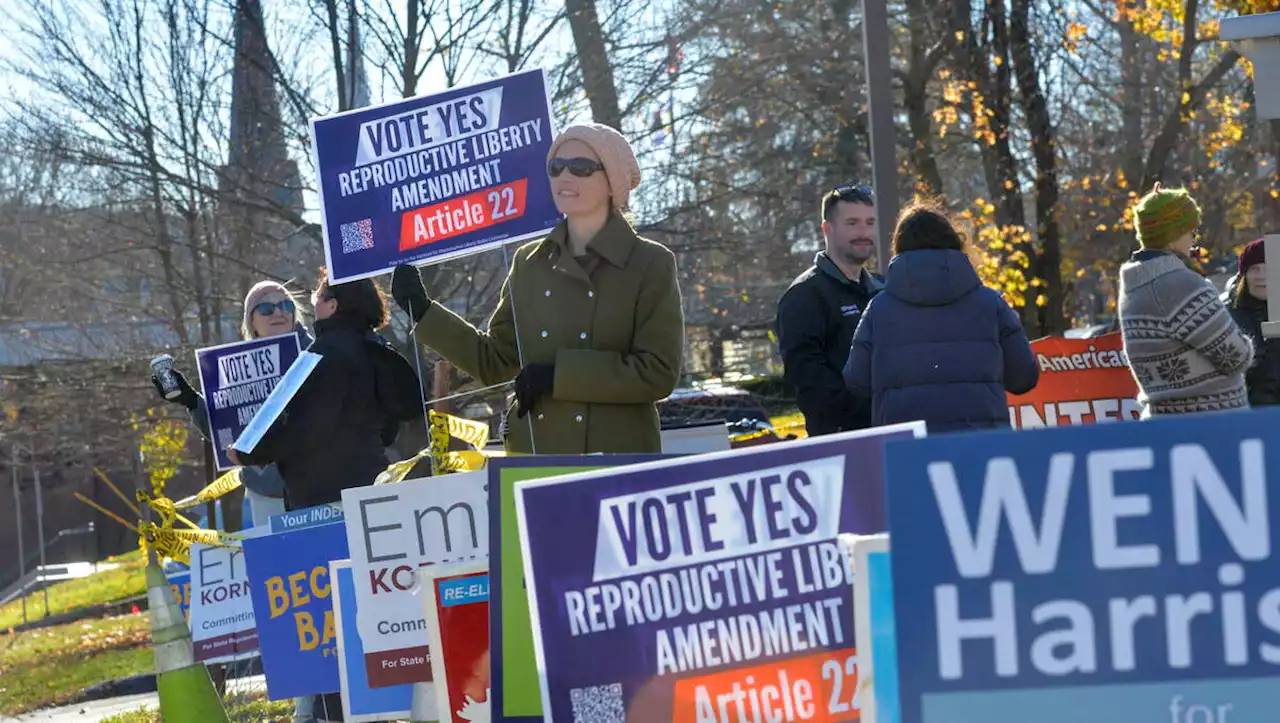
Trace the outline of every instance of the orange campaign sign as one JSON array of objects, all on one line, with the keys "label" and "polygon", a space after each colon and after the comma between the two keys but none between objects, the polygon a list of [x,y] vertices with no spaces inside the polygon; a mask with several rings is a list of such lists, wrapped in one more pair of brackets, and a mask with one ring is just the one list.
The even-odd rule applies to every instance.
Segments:
[{"label": "orange campaign sign", "polygon": [[1015,429],[1032,429],[1070,425],[1135,420],[1139,419],[1140,409],[1137,401],[1138,387],[1127,364],[1120,333],[1115,332],[1098,337],[1085,339],[1048,337],[1033,341],[1031,346],[1040,370],[1038,386],[1028,394],[1008,396],[1010,420]]}]

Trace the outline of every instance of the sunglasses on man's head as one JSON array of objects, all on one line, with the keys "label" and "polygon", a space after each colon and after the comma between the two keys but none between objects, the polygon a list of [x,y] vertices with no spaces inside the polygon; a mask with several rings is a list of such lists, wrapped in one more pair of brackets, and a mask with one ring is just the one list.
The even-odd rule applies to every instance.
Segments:
[{"label": "sunglasses on man's head", "polygon": [[553,178],[558,177],[567,169],[574,176],[585,178],[589,177],[596,173],[604,170],[604,166],[600,162],[584,157],[565,158],[555,157],[548,162],[547,171],[548,175]]},{"label": "sunglasses on man's head", "polygon": [[278,302],[273,302],[265,301],[257,303],[253,308],[254,312],[262,316],[269,316],[274,313],[277,308],[285,313],[292,315],[295,311],[295,304],[291,301],[286,299]]},{"label": "sunglasses on man's head", "polygon": [[832,193],[842,200],[847,201],[874,202],[874,194],[873,190],[870,186],[863,184],[843,184],[832,189]]}]

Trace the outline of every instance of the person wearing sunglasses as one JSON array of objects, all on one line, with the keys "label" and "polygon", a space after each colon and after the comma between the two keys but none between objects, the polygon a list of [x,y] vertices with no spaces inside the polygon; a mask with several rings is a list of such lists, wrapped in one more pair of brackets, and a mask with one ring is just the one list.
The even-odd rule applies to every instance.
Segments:
[{"label": "person wearing sunglasses", "polygon": [[778,302],[776,326],[779,348],[784,364],[784,378],[796,392],[797,405],[805,418],[807,433],[812,436],[862,429],[871,426],[871,402],[847,389],[841,377],[855,329],[870,300],[884,287],[883,278],[865,268],[875,255],[875,200],[871,189],[864,185],[841,185],[824,195],[821,205],[821,225],[826,248],[815,256],[814,265],[796,278]]},{"label": "person wearing sunglasses", "polygon": [[[312,340],[310,334],[298,321],[296,300],[282,284],[267,280],[255,284],[245,296],[241,329],[243,340],[267,338],[297,331],[302,348],[309,346]],[[270,516],[284,513],[284,482],[275,464],[258,467],[245,467],[241,473],[245,499],[249,506],[249,518],[254,526],[266,524]],[[168,401],[179,404],[185,408],[193,425],[207,441],[211,438],[205,399],[192,386],[182,374],[175,369],[174,374],[181,392],[177,398]],[[151,379],[162,399],[164,395],[157,379],[153,375]]]},{"label": "person wearing sunglasses", "polygon": [[553,141],[546,168],[555,204],[565,218],[546,238],[522,246],[515,254],[496,309],[483,332],[429,297],[415,268],[403,265],[394,270],[392,289],[395,300],[416,322],[416,339],[488,386],[514,380],[514,398],[502,425],[505,448],[512,453],[560,454],[660,452],[660,425],[655,403],[672,393],[678,381],[683,347],[683,315],[674,254],[661,244],[639,237],[625,213],[631,193],[640,182],[640,169],[631,146],[619,132],[602,124],[569,126]]}]

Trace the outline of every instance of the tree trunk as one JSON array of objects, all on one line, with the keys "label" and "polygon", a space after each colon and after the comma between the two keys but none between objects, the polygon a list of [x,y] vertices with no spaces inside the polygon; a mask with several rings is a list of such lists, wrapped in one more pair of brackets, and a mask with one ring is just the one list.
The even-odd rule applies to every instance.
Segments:
[{"label": "tree trunk", "polygon": [[1040,252],[1033,268],[1046,287],[1047,304],[1039,308],[1039,321],[1042,333],[1061,333],[1064,329],[1063,301],[1064,297],[1061,273],[1061,242],[1057,211],[1059,188],[1056,166],[1056,132],[1040,82],[1040,77],[1031,45],[1028,0],[1012,0],[1010,30],[1012,55],[1024,114],[1027,120],[1036,167],[1036,222]]},{"label": "tree trunk", "polygon": [[337,0],[325,0],[325,7],[327,15],[327,23],[333,58],[335,76],[338,93],[338,112],[349,110],[352,106],[352,94],[347,87],[339,29],[339,18],[337,4]]},{"label": "tree trunk", "polygon": [[953,37],[944,33],[944,40],[929,49],[930,34],[927,19],[927,12],[923,0],[907,0],[908,26],[910,36],[909,55],[909,66],[902,78],[905,110],[912,137],[911,157],[917,181],[916,186],[918,191],[927,195],[940,195],[944,193],[944,187],[932,146],[932,124],[928,106],[928,83],[946,50],[945,39]]},{"label": "tree trunk", "polygon": [[612,69],[610,65],[603,30],[600,24],[595,0],[566,0],[565,5],[583,78],[584,88],[591,108],[593,121],[621,130],[621,111]]},{"label": "tree trunk", "polygon": [[1145,191],[1164,178],[1169,161],[1185,128],[1202,103],[1208,91],[1220,82],[1241,57],[1237,51],[1229,50],[1223,54],[1213,68],[1197,83],[1193,83],[1192,70],[1192,61],[1199,42],[1198,35],[1198,19],[1199,0],[1185,0],[1182,44],[1179,53],[1178,76],[1178,87],[1173,91],[1177,97],[1175,104],[1166,114],[1160,131],[1152,145],[1145,164],[1140,191]]},{"label": "tree trunk", "polygon": [[417,83],[419,78],[417,68],[422,31],[419,27],[421,0],[408,0],[406,8],[406,29],[403,40],[403,49],[402,86],[401,90],[403,98],[409,98],[415,96]]}]

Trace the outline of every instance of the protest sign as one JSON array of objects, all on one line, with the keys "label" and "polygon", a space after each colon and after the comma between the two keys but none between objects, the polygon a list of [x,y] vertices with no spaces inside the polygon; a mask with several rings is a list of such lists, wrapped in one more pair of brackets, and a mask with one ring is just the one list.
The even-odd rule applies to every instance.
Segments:
[{"label": "protest sign", "polygon": [[487,561],[474,561],[429,566],[423,569],[424,589],[424,612],[428,625],[431,665],[438,713],[437,720],[443,723],[490,723],[491,711],[489,612],[489,575]]},{"label": "protest sign", "polygon": [[924,434],[924,423],[916,422],[832,436],[520,483],[516,495],[545,719],[549,721],[597,720],[736,721],[740,719],[853,721],[859,716],[852,702],[857,688],[850,565],[836,538],[840,532],[869,533],[884,531],[884,442]]},{"label": "protest sign", "polygon": [[357,628],[358,607],[354,592],[354,581],[348,560],[331,562],[330,577],[334,589],[333,604],[336,626],[335,630],[339,656],[339,672],[344,719],[349,723],[359,723],[409,718],[414,687],[410,684],[378,688],[369,687],[364,662],[364,651]]},{"label": "protest sign", "polygon": [[185,619],[189,625],[190,615],[191,589],[191,577],[189,569],[184,568],[178,571],[166,572],[166,579]]},{"label": "protest sign", "polygon": [[[225,662],[257,655],[258,641],[253,604],[242,548],[193,544],[190,548],[191,601],[189,618],[195,660],[208,663]],[[265,534],[265,528],[253,528],[235,534],[246,539]]]},{"label": "protest sign", "polygon": [[311,120],[311,128],[318,179],[327,267],[333,284],[380,274],[402,263],[425,264],[474,253],[503,244],[544,235],[562,219],[553,202],[547,175],[547,157],[554,136],[545,75],[539,68],[468,86]]},{"label": "protest sign", "polygon": [[345,520],[341,503],[333,503],[290,511],[271,516],[268,520],[268,525],[272,534],[308,527],[328,524],[341,523]]},{"label": "protest sign", "polygon": [[275,422],[286,409],[289,403],[301,388],[322,359],[321,355],[304,350],[276,384],[232,446],[239,452],[246,454],[251,453]]},{"label": "protest sign", "polygon": [[1142,423],[949,436],[887,446],[893,591],[897,628],[902,723],[1067,723],[1206,723],[1274,720],[1280,677],[1280,565],[1275,558],[1280,502],[1269,482],[1280,478],[1280,410],[1160,418]]},{"label": "protest sign", "polygon": [[344,490],[345,527],[360,614],[358,622],[370,685],[376,687],[431,681],[427,628],[423,613],[418,571],[424,565],[487,558],[489,517],[486,473],[481,470]]},{"label": "protest sign", "polygon": [[299,337],[296,332],[268,338],[237,342],[196,350],[196,358],[208,417],[210,440],[213,446],[217,467],[221,471],[235,467],[227,457],[226,451],[241,434],[301,352]]},{"label": "protest sign", "polygon": [[860,723],[899,723],[896,637],[889,552],[890,544],[888,534],[862,536],[843,536],[841,541],[849,545],[853,568],[855,639],[861,642],[858,648],[859,699],[861,711]]},{"label": "protest sign", "polygon": [[1021,395],[1008,395],[1010,422],[1015,429],[1032,429],[1070,425],[1137,420],[1140,413],[1137,384],[1127,364],[1121,335],[1117,332],[1094,338],[1083,339],[1048,337],[1033,341],[1031,346],[1040,370],[1039,383],[1031,392]]},{"label": "protest sign", "polygon": [[273,700],[340,691],[335,626],[331,599],[330,562],[348,558],[347,541],[341,523],[307,527],[245,540],[243,544],[269,697]]},{"label": "protest sign", "polygon": [[511,723],[533,723],[542,721],[542,708],[524,573],[524,562],[515,507],[514,486],[521,481],[660,460],[661,455],[543,455],[493,458],[488,462],[489,507],[491,523],[489,528],[491,557],[490,624],[492,683],[491,708],[493,720]]}]

